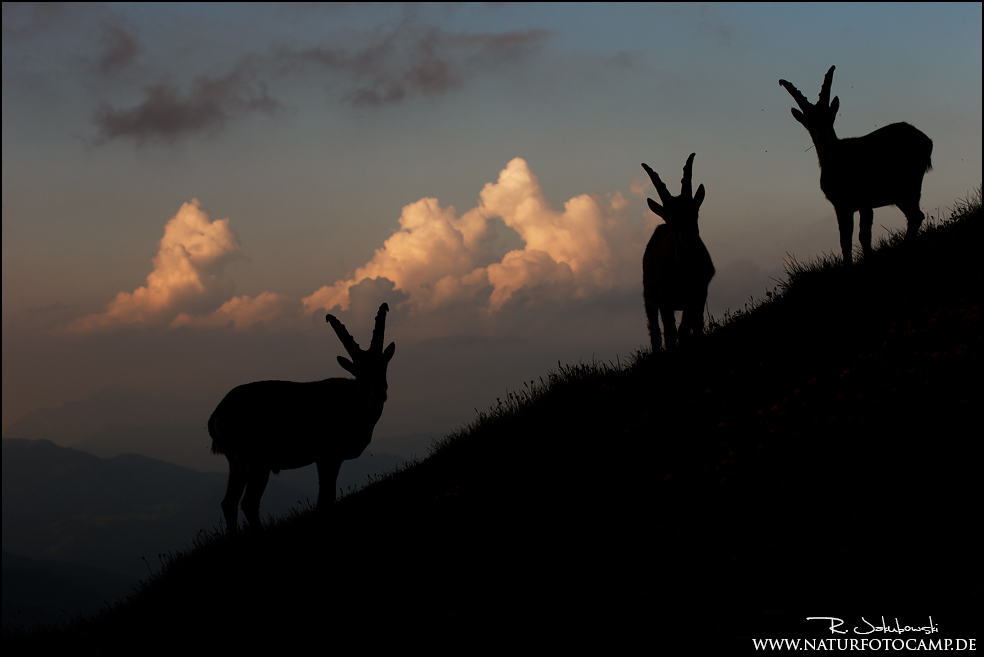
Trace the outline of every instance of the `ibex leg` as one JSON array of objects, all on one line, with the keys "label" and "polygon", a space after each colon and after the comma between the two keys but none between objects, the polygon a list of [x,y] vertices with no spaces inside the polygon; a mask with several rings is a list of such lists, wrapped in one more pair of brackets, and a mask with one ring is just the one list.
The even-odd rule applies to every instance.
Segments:
[{"label": "ibex leg", "polygon": [[698,339],[704,335],[704,308],[706,296],[701,299],[699,306],[696,302],[689,306],[683,311],[680,328],[680,333],[679,337],[681,345],[690,341],[691,338]]},{"label": "ibex leg", "polygon": [[647,319],[647,326],[649,331],[653,353],[658,355],[661,344],[661,336],[659,326],[659,312],[658,307],[655,303],[651,303],[649,300],[645,300],[645,308]]},{"label": "ibex leg", "polygon": [[258,529],[262,527],[259,512],[259,507],[260,499],[267,485],[270,474],[270,469],[262,466],[251,466],[249,469],[248,479],[245,494],[242,501],[242,509],[246,517],[250,524],[251,528]]},{"label": "ibex leg", "polygon": [[873,212],[873,208],[865,208],[860,210],[859,215],[859,240],[865,257],[869,256],[872,251],[872,240]]},{"label": "ibex leg", "polygon": [[664,336],[665,334],[666,349],[669,350],[675,347],[677,343],[677,330],[675,320],[674,309],[669,306],[664,306],[660,308],[660,314],[662,319]]},{"label": "ibex leg", "polygon": [[245,462],[227,454],[226,456],[229,463],[229,476],[226,493],[221,505],[225,517],[228,534],[236,535],[238,528],[238,505],[247,484],[248,468]]},{"label": "ibex leg", "polygon": [[907,220],[907,228],[905,240],[909,241],[917,235],[925,216],[918,206],[918,202],[911,203],[898,204],[899,209],[903,212]]},{"label": "ibex leg", "polygon": [[696,303],[692,310],[693,316],[694,314],[692,325],[695,337],[703,337],[705,325],[704,322],[705,318],[704,313],[706,305],[706,294],[701,297],[699,305]]},{"label": "ibex leg", "polygon": [[329,511],[331,506],[335,500],[335,488],[342,460],[331,460],[329,461],[318,461],[317,466],[319,477],[319,492],[317,506],[317,510],[322,513]]},{"label": "ibex leg", "polygon": [[843,263],[845,267],[850,267],[853,263],[853,250],[852,245],[854,222],[854,211],[837,208],[835,207],[840,236],[840,242],[843,258]]}]

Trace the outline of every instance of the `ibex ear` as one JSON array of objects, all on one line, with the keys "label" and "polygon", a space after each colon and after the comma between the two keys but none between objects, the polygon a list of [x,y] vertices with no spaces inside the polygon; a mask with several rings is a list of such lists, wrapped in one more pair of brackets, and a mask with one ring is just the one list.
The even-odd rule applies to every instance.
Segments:
[{"label": "ibex ear", "polygon": [[791,108],[791,112],[794,118],[799,122],[805,126],[804,115],[800,111],[795,108]]},{"label": "ibex ear", "polygon": [[348,359],[338,355],[337,360],[341,367],[354,375],[356,374],[354,370],[354,364]]},{"label": "ibex ear", "polygon": [[395,352],[395,343],[391,343],[384,351],[382,356],[384,362],[388,363],[392,358]]},{"label": "ibex ear", "polygon": [[835,96],[833,100],[831,101],[830,106],[830,112],[832,116],[836,117],[837,112],[839,108],[839,97]]},{"label": "ibex ear", "polygon": [[665,218],[663,212],[663,208],[651,198],[647,198],[648,204],[651,210],[657,215]]},{"label": "ibex ear", "polygon": [[703,185],[704,184],[700,184],[695,194],[694,199],[697,208],[699,208],[702,203],[704,199],[705,193],[705,189]]}]

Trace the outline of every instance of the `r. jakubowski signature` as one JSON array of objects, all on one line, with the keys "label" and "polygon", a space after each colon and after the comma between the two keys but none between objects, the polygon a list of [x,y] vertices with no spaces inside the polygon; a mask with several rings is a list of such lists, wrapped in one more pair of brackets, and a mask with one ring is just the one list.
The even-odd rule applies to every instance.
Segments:
[{"label": "r. jakubowski signature", "polygon": [[[923,626],[900,625],[897,616],[894,620],[894,625],[887,624],[883,615],[880,625],[875,625],[862,616],[861,620],[868,628],[855,626],[853,630],[854,634],[866,635],[878,632],[902,634],[909,632],[921,632],[926,634],[938,633],[939,629],[933,622],[929,615],[929,625]],[[832,634],[847,634],[849,629],[837,629],[845,623],[842,619],[834,617],[807,617],[806,620],[825,620],[830,622],[830,629]]]}]

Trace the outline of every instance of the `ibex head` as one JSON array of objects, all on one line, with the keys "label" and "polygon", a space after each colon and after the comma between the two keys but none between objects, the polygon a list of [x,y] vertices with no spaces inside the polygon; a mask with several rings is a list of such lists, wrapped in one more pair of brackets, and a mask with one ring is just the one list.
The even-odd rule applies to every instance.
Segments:
[{"label": "ibex head", "polygon": [[385,302],[379,308],[375,320],[375,325],[368,350],[362,350],[344,326],[335,316],[328,314],[325,320],[332,326],[352,360],[339,355],[337,359],[340,365],[358,380],[380,387],[385,401],[386,381],[386,369],[395,352],[395,343],[390,343],[384,351],[383,346],[386,313],[390,310]]},{"label": "ibex head", "polygon": [[788,91],[803,111],[791,107],[791,112],[794,118],[799,122],[813,135],[825,129],[832,128],[839,106],[839,98],[835,96],[831,102],[830,93],[833,73],[836,66],[831,66],[824,79],[817,104],[811,104],[799,90],[786,80],[780,80],[779,84]]},{"label": "ibex head", "polygon": [[679,230],[683,229],[690,230],[699,235],[699,231],[697,223],[699,208],[704,199],[705,191],[703,184],[699,186],[695,195],[692,190],[692,168],[695,154],[691,153],[683,170],[682,188],[681,194],[675,197],[671,195],[657,173],[644,163],[641,165],[650,177],[663,205],[659,205],[652,198],[647,199],[650,209],[664,220],[671,228]]}]

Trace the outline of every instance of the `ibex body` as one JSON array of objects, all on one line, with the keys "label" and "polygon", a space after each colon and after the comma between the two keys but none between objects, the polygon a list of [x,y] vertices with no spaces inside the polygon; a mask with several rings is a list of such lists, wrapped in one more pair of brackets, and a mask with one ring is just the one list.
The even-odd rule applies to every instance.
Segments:
[{"label": "ibex body", "polygon": [[649,206],[653,212],[664,219],[665,223],[657,227],[645,250],[643,262],[643,293],[652,347],[655,354],[660,348],[659,314],[662,318],[667,350],[674,347],[677,340],[674,310],[683,310],[680,328],[680,341],[685,342],[691,335],[702,336],[704,328],[704,311],[709,283],[715,272],[711,258],[699,235],[698,212],[706,191],[701,183],[695,196],[692,192],[692,167],[695,154],[691,154],[684,168],[681,196],[673,197],[655,171],[643,164],[663,204],[648,199]]},{"label": "ibex body", "polygon": [[362,350],[340,322],[330,314],[326,317],[353,360],[338,356],[338,362],[356,378],[333,378],[315,382],[261,381],[238,386],[227,394],[210,417],[207,428],[212,439],[212,453],[226,455],[230,470],[226,494],[221,504],[230,534],[235,534],[238,526],[238,507],[241,497],[243,511],[251,526],[260,527],[259,504],[271,472],[317,464],[319,479],[318,509],[333,502],[335,485],[342,460],[357,458],[370,443],[374,427],[381,415],[387,396],[386,368],[395,351],[393,342],[383,351],[383,336],[388,305],[384,303],[379,308],[369,350]]},{"label": "ibex body", "polygon": [[860,212],[859,239],[865,256],[871,253],[873,208],[896,205],[907,218],[906,241],[917,235],[924,216],[919,206],[923,176],[931,169],[932,140],[916,128],[906,123],[891,124],[862,137],[841,139],[836,136],[833,126],[839,106],[839,97],[829,98],[834,66],[826,74],[817,104],[813,105],[789,82],[780,79],[779,84],[789,92],[802,110],[792,109],[792,114],[809,132],[815,145],[821,170],[820,186],[826,197],[834,206],[838,222],[844,266],[852,265],[852,240],[855,212]]}]

